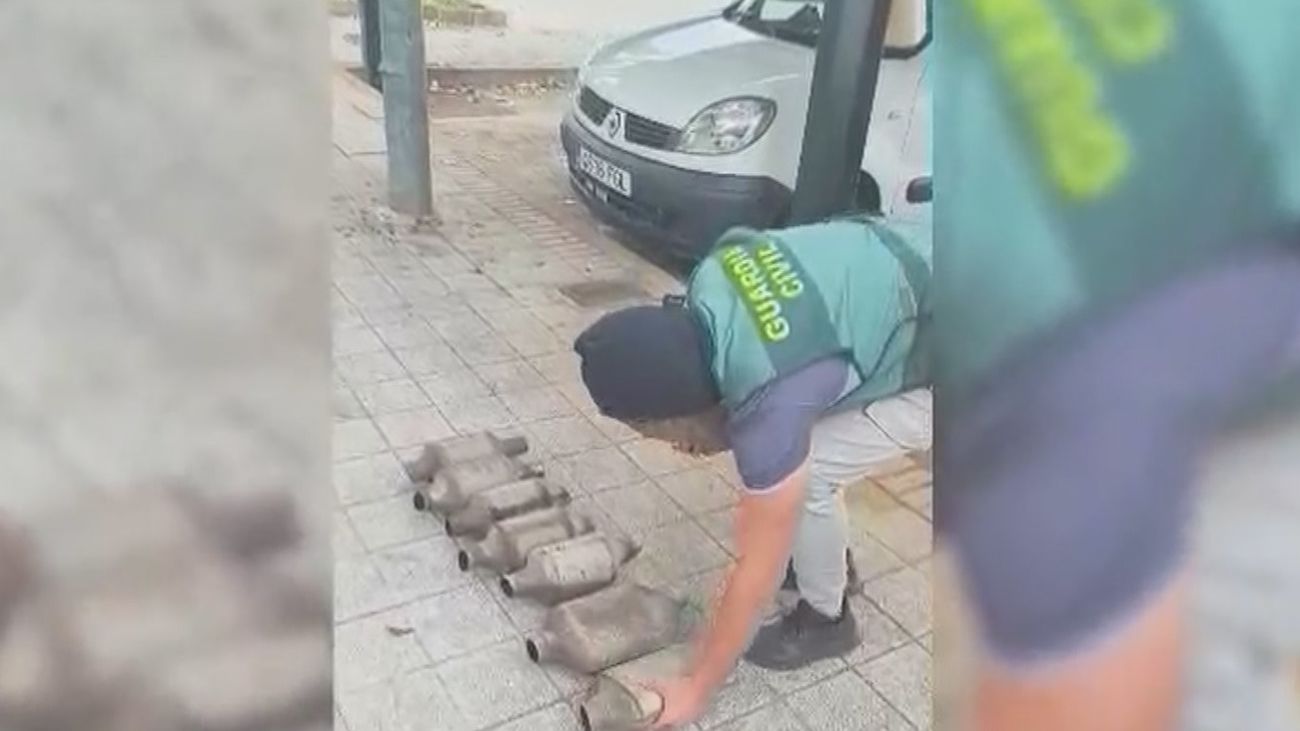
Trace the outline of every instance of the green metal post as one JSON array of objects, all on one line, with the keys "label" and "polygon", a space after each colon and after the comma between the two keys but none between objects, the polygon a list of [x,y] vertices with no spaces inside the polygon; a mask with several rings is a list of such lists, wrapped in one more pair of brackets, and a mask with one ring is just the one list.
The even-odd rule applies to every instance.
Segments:
[{"label": "green metal post", "polygon": [[852,209],[873,104],[891,0],[825,0],[825,14],[819,40],[801,157],[791,213],[791,223],[798,224],[817,221]]},{"label": "green metal post", "polygon": [[382,77],[380,71],[382,56],[381,37],[379,15],[379,0],[359,0],[358,8],[362,53],[366,81],[376,89],[382,89]]},{"label": "green metal post", "polygon": [[382,75],[390,205],[396,211],[418,217],[430,216],[433,211],[427,97],[427,85],[421,0],[380,0],[380,26],[382,37],[382,57],[380,68]]}]

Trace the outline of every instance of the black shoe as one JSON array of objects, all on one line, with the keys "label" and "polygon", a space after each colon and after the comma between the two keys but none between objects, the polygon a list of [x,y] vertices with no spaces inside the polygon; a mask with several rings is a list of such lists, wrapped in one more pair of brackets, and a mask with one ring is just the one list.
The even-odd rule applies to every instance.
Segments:
[{"label": "black shoe", "polygon": [[759,667],[779,671],[794,670],[823,659],[844,655],[856,648],[861,642],[856,621],[846,599],[842,604],[840,616],[834,618],[825,616],[801,599],[796,607],[779,621],[762,627],[744,656],[747,661]]},{"label": "black shoe", "polygon": [[[847,571],[846,594],[858,594],[863,586],[858,574],[852,552],[846,549],[846,561]],[[787,570],[782,584],[780,588],[783,591],[797,591],[797,578],[792,559],[787,565]]]}]

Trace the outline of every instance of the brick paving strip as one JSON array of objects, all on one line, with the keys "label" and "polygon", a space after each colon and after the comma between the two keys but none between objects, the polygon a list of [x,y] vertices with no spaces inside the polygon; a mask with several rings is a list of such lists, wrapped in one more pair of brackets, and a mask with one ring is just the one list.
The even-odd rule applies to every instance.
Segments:
[{"label": "brick paving strip", "polygon": [[[571,703],[586,689],[586,679],[530,662],[523,649],[523,634],[541,624],[544,607],[503,597],[492,578],[457,570],[454,544],[431,517],[413,512],[399,460],[413,458],[424,442],[487,429],[526,435],[551,478],[574,492],[574,506],[607,530],[637,539],[645,548],[624,575],[683,598],[710,597],[731,556],[728,514],[736,499],[734,469],[725,458],[693,461],[598,415],[580,382],[571,339],[613,304],[582,308],[559,292],[564,286],[613,281],[629,283],[649,302],[679,287],[671,276],[640,261],[600,233],[578,208],[561,203],[568,194],[546,135],[554,135],[553,118],[534,128],[521,121],[457,120],[435,129],[434,174],[439,224],[421,230],[389,216],[383,206],[382,124],[371,92],[341,73],[335,80],[334,280],[335,410],[336,700],[340,723],[350,731],[428,728],[451,731],[577,729]],[[742,664],[698,729],[925,729],[930,727],[930,600],[928,551],[930,488],[914,463],[899,463],[892,476],[850,491],[871,491],[855,542],[867,587],[853,600],[867,640],[857,652],[792,673],[772,673]]]}]

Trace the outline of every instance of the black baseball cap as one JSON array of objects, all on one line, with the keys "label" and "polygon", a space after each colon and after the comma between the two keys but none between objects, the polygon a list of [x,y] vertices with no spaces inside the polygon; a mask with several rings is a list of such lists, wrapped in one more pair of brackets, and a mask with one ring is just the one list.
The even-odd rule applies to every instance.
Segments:
[{"label": "black baseball cap", "polygon": [[690,311],[676,302],[666,300],[662,306],[637,306],[609,313],[585,330],[575,341],[574,348],[580,357],[582,378],[593,400],[604,415],[622,420],[663,419],[698,414],[717,404],[720,398],[711,370],[705,335]]}]

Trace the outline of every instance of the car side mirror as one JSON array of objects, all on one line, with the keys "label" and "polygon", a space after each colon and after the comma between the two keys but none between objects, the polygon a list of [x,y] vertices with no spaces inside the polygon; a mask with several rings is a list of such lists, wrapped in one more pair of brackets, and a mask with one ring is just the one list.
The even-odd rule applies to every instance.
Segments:
[{"label": "car side mirror", "polygon": [[932,178],[928,176],[913,179],[908,185],[906,191],[906,199],[908,203],[930,203],[932,200]]}]

